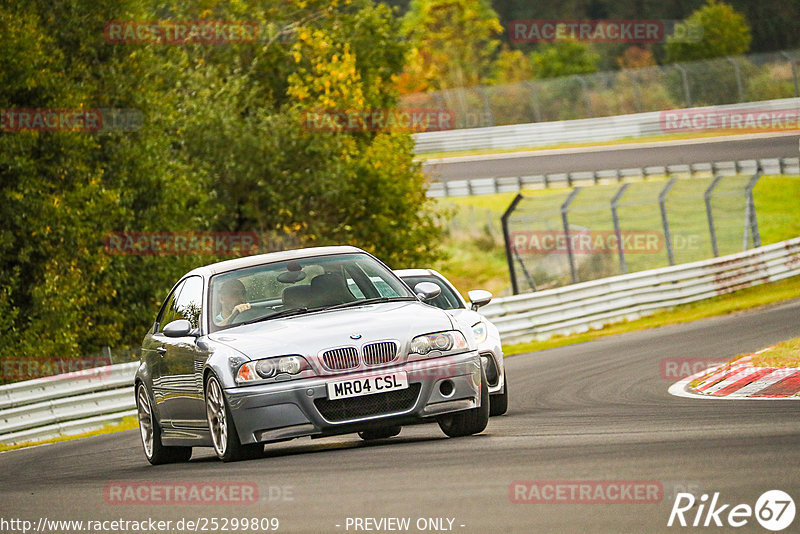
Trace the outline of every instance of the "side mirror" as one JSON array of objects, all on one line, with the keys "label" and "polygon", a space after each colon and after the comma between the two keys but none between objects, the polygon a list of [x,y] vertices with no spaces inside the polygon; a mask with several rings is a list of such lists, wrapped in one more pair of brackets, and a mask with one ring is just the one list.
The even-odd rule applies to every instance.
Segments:
[{"label": "side mirror", "polygon": [[193,329],[190,322],[185,319],[177,319],[167,324],[164,328],[162,332],[165,336],[173,338],[184,337],[191,335]]},{"label": "side mirror", "polygon": [[430,282],[420,282],[414,287],[414,291],[417,297],[424,301],[432,299],[440,295],[441,289],[437,284]]},{"label": "side mirror", "polygon": [[487,304],[492,300],[493,296],[491,292],[484,290],[472,290],[468,292],[468,297],[471,305],[471,309],[475,311],[479,308]]}]

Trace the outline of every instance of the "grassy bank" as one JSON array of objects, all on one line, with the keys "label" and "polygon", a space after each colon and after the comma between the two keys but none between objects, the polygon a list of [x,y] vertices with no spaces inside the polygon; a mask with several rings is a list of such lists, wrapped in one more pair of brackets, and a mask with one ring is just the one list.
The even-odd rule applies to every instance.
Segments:
[{"label": "grassy bank", "polygon": [[566,336],[555,336],[546,340],[512,345],[504,345],[504,354],[509,355],[525,353],[594,340],[607,336],[655,327],[688,322],[710,317],[723,315],[770,305],[793,299],[800,298],[800,275],[781,281],[743,289],[736,292],[689,304],[678,306],[670,310],[659,312],[637,320],[612,324],[602,329]]},{"label": "grassy bank", "polygon": [[800,367],[800,338],[794,338],[780,343],[759,354],[752,357],[752,362],[754,366],[772,367]]}]

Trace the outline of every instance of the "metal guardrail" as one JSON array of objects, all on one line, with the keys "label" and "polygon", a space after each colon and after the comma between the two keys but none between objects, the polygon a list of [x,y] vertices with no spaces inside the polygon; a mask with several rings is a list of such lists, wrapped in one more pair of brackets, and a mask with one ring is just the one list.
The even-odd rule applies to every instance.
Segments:
[{"label": "metal guardrail", "polygon": [[133,378],[139,362],[107,366],[0,386],[0,443],[16,443],[26,441],[37,441],[59,436],[87,432],[136,413],[134,409]]},{"label": "metal guardrail", "polygon": [[[670,133],[665,131],[662,122],[663,115],[666,111],[647,112],[623,115],[558,121],[427,132],[415,133],[415,153],[462,151],[480,149],[537,147],[566,143],[599,142],[659,135]],[[756,110],[760,112],[797,110],[800,105],[800,98],[790,98],[685,109],[681,113],[700,113],[704,110],[711,111],[739,111]]]},{"label": "metal guardrail", "polygon": [[776,158],[756,160],[727,161],[634,168],[616,169],[508,177],[495,177],[430,183],[426,196],[435,198],[458,197],[513,192],[529,189],[563,188],[577,186],[605,185],[627,181],[667,176],[710,176],[729,176],[737,174],[754,174],[760,166],[765,174],[800,174],[800,158]]},{"label": "metal guardrail", "polygon": [[[504,343],[514,343],[596,328],[611,322],[635,318],[658,310],[723,294],[745,287],[778,280],[800,274],[800,237],[790,240],[736,254],[693,263],[602,279],[529,294],[496,299],[481,311],[498,326]],[[0,386],[0,444],[42,440],[64,435],[82,433],[136,414],[132,382],[138,361],[52,377]]]},{"label": "metal guardrail", "polygon": [[590,281],[528,294],[495,299],[481,311],[498,327],[504,343],[517,343],[546,338],[556,334],[567,334],[584,331],[622,320],[632,320],[653,312],[731,292],[746,287],[779,280],[800,274],[800,237],[731,255],[696,262]]}]

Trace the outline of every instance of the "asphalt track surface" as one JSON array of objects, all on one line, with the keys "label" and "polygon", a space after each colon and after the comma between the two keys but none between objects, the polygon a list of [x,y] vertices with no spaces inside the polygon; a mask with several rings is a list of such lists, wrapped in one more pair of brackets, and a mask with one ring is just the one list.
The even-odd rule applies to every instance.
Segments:
[{"label": "asphalt track surface", "polygon": [[[346,528],[346,517],[411,517],[411,533],[418,518],[454,518],[454,532],[652,532],[697,530],[666,525],[676,490],[688,489],[691,493],[720,492],[720,502],[753,505],[765,490],[782,489],[800,505],[800,476],[797,453],[800,448],[800,403],[686,399],[667,394],[671,382],[660,375],[660,361],[666,358],[732,356],[800,335],[800,299],[772,307],[691,323],[640,331],[506,359],[513,400],[508,415],[492,419],[482,435],[448,440],[435,424],[406,427],[397,438],[367,444],[354,435],[312,440],[308,438],[267,446],[264,458],[230,464],[219,463],[209,449],[198,449],[188,464],[151,467],[143,457],[137,431],[128,431],[0,454],[0,518],[93,520],[158,518],[173,521],[203,517],[278,517],[281,532],[357,532]],[[662,482],[665,495],[659,504],[512,504],[508,486],[516,480],[560,481],[641,480]],[[259,486],[260,502],[247,505],[111,505],[103,499],[107,482],[156,482],[211,481],[253,482]],[[752,517],[739,532],[765,532]],[[290,489],[291,499],[278,498],[276,488]],[[786,532],[798,532],[800,514]],[[724,532],[732,529],[710,527],[710,531]]]},{"label": "asphalt track surface", "polygon": [[796,157],[800,156],[799,144],[800,134],[794,133],[762,134],[724,138],[712,140],[704,139],[596,147],[569,148],[479,156],[469,156],[431,160],[423,166],[425,173],[434,180],[445,181],[493,177],[508,177],[655,166],[724,161]]}]

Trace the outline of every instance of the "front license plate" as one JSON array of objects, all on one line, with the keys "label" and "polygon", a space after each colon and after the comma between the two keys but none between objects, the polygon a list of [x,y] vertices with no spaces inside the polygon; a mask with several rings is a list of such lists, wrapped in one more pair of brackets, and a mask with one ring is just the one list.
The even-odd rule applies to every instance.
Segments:
[{"label": "front license plate", "polygon": [[328,398],[332,400],[340,399],[406,389],[409,387],[406,372],[397,372],[384,375],[359,378],[328,383],[327,386]]}]

